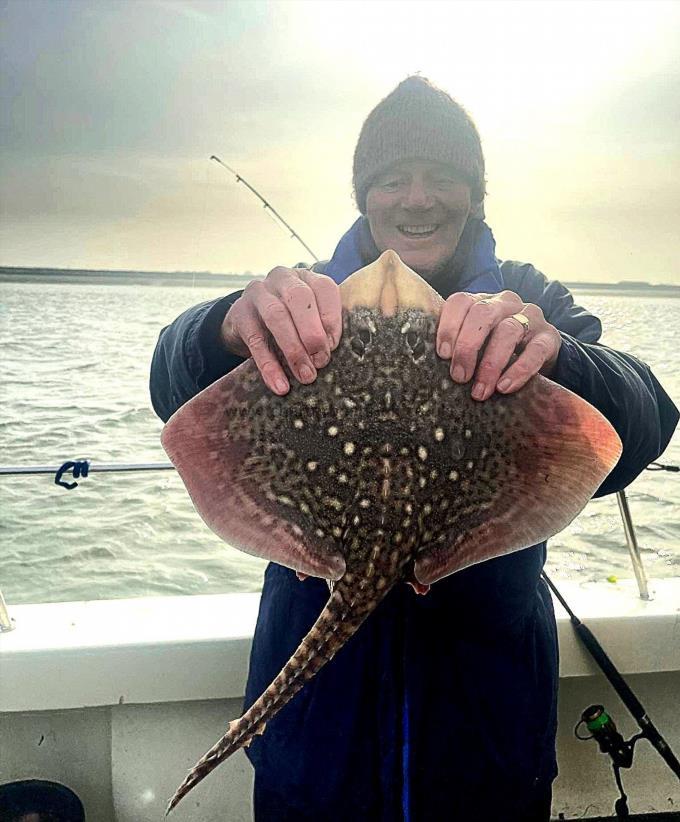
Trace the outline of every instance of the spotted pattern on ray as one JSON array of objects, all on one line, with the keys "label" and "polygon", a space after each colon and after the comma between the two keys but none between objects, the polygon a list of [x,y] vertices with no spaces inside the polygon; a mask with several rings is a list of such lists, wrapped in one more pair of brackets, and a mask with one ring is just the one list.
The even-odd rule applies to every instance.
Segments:
[{"label": "spotted pattern on ray", "polygon": [[225,431],[235,440],[245,431],[253,446],[241,468],[246,486],[258,500],[265,494],[264,510],[287,521],[289,530],[324,538],[352,564],[365,558],[350,556],[354,545],[361,554],[369,533],[379,528],[393,534],[411,534],[418,551],[426,550],[432,543],[451,544],[480,520],[516,474],[518,454],[532,447],[521,424],[522,410],[504,397],[477,404],[469,398],[469,386],[455,384],[448,375],[448,363],[437,357],[434,348],[436,318],[411,309],[387,319],[374,309],[359,309],[347,314],[341,343],[333,358],[332,368],[321,372],[316,383],[298,386],[290,397],[273,397],[260,387],[258,374],[251,374],[243,388],[243,402],[230,412]]}]

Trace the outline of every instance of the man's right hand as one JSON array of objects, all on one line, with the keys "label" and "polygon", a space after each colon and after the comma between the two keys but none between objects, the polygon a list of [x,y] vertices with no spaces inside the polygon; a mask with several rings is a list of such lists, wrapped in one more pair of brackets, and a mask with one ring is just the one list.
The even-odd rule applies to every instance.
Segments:
[{"label": "man's right hand", "polygon": [[308,384],[316,380],[317,370],[329,362],[331,353],[339,342],[342,331],[342,311],[339,287],[331,278],[308,270],[275,267],[263,281],[252,281],[246,287],[242,295],[232,306],[223,320],[221,331],[222,340],[229,351],[244,356],[252,356],[267,387],[278,395],[285,395],[291,387],[271,343],[275,342],[294,376],[302,383]]}]

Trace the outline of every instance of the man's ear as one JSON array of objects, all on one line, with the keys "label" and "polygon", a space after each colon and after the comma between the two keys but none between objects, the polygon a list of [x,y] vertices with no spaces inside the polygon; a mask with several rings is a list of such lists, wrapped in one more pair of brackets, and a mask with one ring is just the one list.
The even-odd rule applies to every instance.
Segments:
[{"label": "man's ear", "polygon": [[484,220],[485,218],[484,203],[483,201],[476,204],[472,204],[470,213],[469,217]]}]

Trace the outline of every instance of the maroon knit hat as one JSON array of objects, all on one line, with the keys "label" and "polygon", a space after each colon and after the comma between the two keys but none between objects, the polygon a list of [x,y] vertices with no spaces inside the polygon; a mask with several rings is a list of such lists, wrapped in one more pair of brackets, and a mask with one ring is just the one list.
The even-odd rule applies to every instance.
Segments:
[{"label": "maroon knit hat", "polygon": [[442,162],[452,166],[470,186],[473,205],[478,207],[483,202],[485,191],[485,167],[480,138],[476,126],[463,107],[442,90],[423,77],[415,75],[404,80],[372,110],[363,124],[354,154],[353,169],[353,183],[356,202],[361,213],[365,213],[367,192],[375,178],[396,162],[413,159],[422,159]]}]

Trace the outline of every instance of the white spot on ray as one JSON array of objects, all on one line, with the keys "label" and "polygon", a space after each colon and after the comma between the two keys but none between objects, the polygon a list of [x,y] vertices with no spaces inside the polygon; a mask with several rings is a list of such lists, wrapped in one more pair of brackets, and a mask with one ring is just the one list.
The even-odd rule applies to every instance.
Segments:
[{"label": "white spot on ray", "polygon": [[355,446],[353,442],[348,441],[344,444],[343,448],[344,452],[347,456],[351,456],[355,451]]},{"label": "white spot on ray", "polygon": [[302,429],[304,426],[302,419],[295,419],[293,424],[296,429]]},{"label": "white spot on ray", "polygon": [[474,462],[471,460],[467,462],[466,466],[468,470],[471,470],[474,466]]},{"label": "white spot on ray", "polygon": [[465,429],[464,434],[464,435],[466,439],[470,439],[472,436],[472,431],[469,429]]},{"label": "white spot on ray", "polygon": [[337,436],[338,432],[338,427],[334,425],[330,425],[326,432],[330,435],[329,436],[333,437]]},{"label": "white spot on ray", "polygon": [[434,433],[434,437],[436,441],[441,442],[444,438],[445,434],[443,428],[439,427],[437,428],[436,428]]},{"label": "white spot on ray", "polygon": [[452,470],[449,474],[449,479],[453,481],[457,481],[459,479],[459,475],[458,471],[454,470]]},{"label": "white spot on ray", "polygon": [[418,457],[423,461],[427,460],[428,454],[427,449],[423,446],[421,444],[418,448]]},{"label": "white spot on ray", "polygon": [[400,330],[400,332],[402,335],[407,333],[410,330],[411,326],[409,321],[406,321],[403,325]]},{"label": "white spot on ray", "polygon": [[310,471],[314,471],[318,468],[318,463],[315,461],[311,461],[307,462],[307,469]]}]

